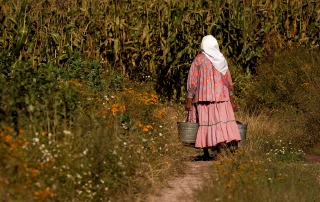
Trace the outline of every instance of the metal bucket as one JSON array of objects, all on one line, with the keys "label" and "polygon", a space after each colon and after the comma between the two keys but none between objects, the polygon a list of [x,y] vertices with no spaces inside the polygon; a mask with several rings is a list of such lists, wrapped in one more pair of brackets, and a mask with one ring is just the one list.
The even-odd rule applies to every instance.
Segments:
[{"label": "metal bucket", "polygon": [[246,137],[247,125],[249,124],[242,124],[242,123],[237,121],[237,123],[239,131],[241,137],[241,141],[239,143],[238,141],[238,146],[244,146],[246,142]]},{"label": "metal bucket", "polygon": [[199,125],[198,123],[182,122],[177,122],[178,126],[178,133],[180,137],[180,139],[182,143],[191,144],[195,143],[197,135],[197,133]]}]

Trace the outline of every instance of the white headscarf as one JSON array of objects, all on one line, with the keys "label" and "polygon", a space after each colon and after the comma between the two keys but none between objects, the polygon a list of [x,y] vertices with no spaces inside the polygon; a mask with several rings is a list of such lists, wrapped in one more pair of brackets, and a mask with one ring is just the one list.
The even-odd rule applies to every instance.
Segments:
[{"label": "white headscarf", "polygon": [[208,36],[203,37],[202,41],[201,46],[202,51],[211,62],[216,69],[224,75],[225,75],[228,69],[228,65],[226,60],[222,53],[220,52],[218,43],[216,39],[211,35],[206,35]]}]

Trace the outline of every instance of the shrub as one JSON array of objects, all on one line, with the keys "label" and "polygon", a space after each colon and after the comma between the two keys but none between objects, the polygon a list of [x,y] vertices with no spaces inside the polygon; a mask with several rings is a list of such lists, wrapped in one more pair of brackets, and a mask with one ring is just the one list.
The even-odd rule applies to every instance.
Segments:
[{"label": "shrub", "polygon": [[263,111],[274,116],[279,116],[281,122],[290,122],[292,125],[292,130],[299,130],[300,134],[292,135],[296,138],[294,141],[299,142],[301,147],[305,149],[315,144],[319,139],[319,127],[320,113],[319,115],[320,106],[318,101],[320,98],[318,93],[319,89],[320,63],[319,50],[308,50],[301,48],[294,48],[278,55],[274,55],[264,59],[256,69],[257,73],[249,87],[244,91],[242,95],[246,103],[245,108],[249,111]]}]

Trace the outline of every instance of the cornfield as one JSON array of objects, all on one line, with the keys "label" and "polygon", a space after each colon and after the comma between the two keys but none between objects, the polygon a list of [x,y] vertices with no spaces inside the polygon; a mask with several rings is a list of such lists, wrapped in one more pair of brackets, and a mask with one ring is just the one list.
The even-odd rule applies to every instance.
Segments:
[{"label": "cornfield", "polygon": [[200,42],[203,35],[210,34],[214,35],[220,43],[224,54],[245,72],[249,74],[257,60],[273,50],[268,45],[270,39],[277,44],[277,48],[289,46],[293,44],[309,47],[318,47],[320,40],[320,3],[315,0],[222,0],[213,1],[205,0],[197,1],[175,0],[150,0],[146,1],[138,0],[107,0],[103,1],[91,0],[3,0],[0,4],[0,50],[12,63],[12,67],[19,61],[27,61],[36,69],[50,60],[66,69],[70,68],[67,61],[71,59],[76,52],[81,52],[84,60],[94,59],[99,61],[105,70],[116,70],[131,79],[140,80],[150,79],[155,82],[159,94],[171,98],[183,95],[186,76],[189,66],[194,56],[199,52]]}]

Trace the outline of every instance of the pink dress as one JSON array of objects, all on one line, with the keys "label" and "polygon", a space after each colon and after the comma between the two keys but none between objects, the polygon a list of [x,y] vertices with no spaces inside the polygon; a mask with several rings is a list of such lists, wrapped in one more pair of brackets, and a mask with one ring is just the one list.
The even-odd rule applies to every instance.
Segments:
[{"label": "pink dress", "polygon": [[188,114],[187,122],[199,123],[199,127],[195,145],[196,148],[206,148],[213,147],[222,142],[241,141],[240,135],[230,100],[229,96],[232,92],[233,85],[231,75],[229,69],[225,75],[222,75],[219,71],[215,69],[209,59],[202,53],[197,55],[193,62],[189,71],[187,85],[188,97],[193,97],[193,104],[192,109]]}]

